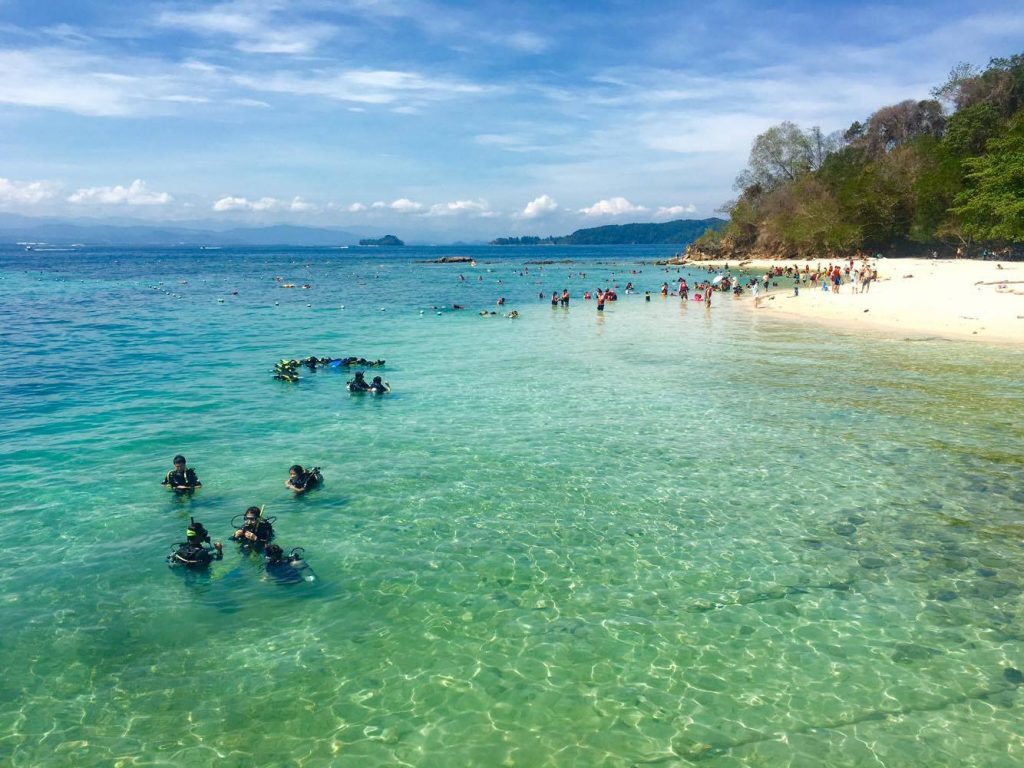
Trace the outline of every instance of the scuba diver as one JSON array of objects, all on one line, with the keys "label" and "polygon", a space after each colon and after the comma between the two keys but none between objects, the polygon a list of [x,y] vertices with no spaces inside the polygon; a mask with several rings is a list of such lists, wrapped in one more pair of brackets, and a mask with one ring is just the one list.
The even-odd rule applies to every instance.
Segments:
[{"label": "scuba diver", "polygon": [[167,472],[164,479],[161,484],[175,491],[191,491],[202,486],[194,470],[187,467],[186,458],[182,455],[176,455],[173,459],[174,468]]},{"label": "scuba diver", "polygon": [[204,526],[190,517],[190,523],[186,530],[187,540],[174,545],[177,549],[166,559],[170,567],[183,567],[193,569],[200,569],[208,567],[212,561],[222,559],[222,545],[220,541],[213,542],[213,550],[207,548],[202,545],[210,542],[210,537]]},{"label": "scuba diver", "polygon": [[382,377],[378,375],[374,377],[368,391],[372,394],[383,394],[391,392],[390,384],[382,381]]},{"label": "scuba diver", "polygon": [[[267,574],[280,583],[287,584],[316,580],[310,568],[302,558],[303,548],[295,546],[286,557],[280,545],[271,544],[266,547],[265,554],[265,566]],[[309,571],[305,576],[302,571]]]},{"label": "scuba diver", "polygon": [[274,518],[268,518],[264,517],[260,508],[252,506],[245,511],[240,528],[236,529],[232,538],[247,548],[260,549],[270,542],[274,535],[273,526]]},{"label": "scuba diver", "polygon": [[289,468],[289,478],[285,483],[285,487],[288,488],[298,494],[311,490],[321,484],[323,480],[319,467],[315,467],[307,472],[301,465],[296,464]]},{"label": "scuba diver", "polygon": [[349,391],[354,393],[359,392],[366,392],[370,390],[370,385],[366,383],[363,371],[357,371],[354,375],[354,379],[348,382],[346,386]]}]

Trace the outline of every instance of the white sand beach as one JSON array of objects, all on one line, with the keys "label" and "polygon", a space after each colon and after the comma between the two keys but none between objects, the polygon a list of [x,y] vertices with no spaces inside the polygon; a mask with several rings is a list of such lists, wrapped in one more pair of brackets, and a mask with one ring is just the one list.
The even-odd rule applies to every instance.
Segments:
[{"label": "white sand beach", "polygon": [[[776,315],[817,321],[848,329],[914,336],[931,336],[1024,346],[1024,263],[967,260],[880,259],[870,261],[878,270],[879,278],[866,293],[854,293],[850,284],[843,284],[838,295],[801,282],[799,296],[793,296],[793,279],[784,277],[774,279],[779,284],[766,295],[762,293],[757,311]],[[778,266],[796,265],[802,270],[808,261],[757,260],[743,263],[743,269],[756,271]],[[754,310],[754,300],[747,293],[746,300]],[[812,261],[809,265],[813,271],[820,262]]]}]

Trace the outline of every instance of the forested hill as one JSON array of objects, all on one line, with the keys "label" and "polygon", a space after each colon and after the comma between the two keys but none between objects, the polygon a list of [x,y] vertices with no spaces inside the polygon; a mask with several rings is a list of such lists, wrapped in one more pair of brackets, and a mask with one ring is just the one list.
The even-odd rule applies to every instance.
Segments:
[{"label": "forested hill", "polygon": [[696,220],[684,219],[661,223],[634,223],[622,225],[610,225],[578,230],[567,236],[497,238],[490,243],[493,245],[613,245],[636,244],[668,244],[687,245],[710,229],[721,229],[727,222],[719,217]]},{"label": "forested hill", "polygon": [[991,250],[1006,258],[1024,255],[1024,54],[992,60],[984,71],[962,64],[953,69],[947,82],[933,89],[929,100],[909,100],[883,107],[845,130],[826,135],[817,126],[807,131],[788,121],[773,127],[754,139],[747,168],[736,178],[740,197],[725,205],[731,217],[727,228],[707,234],[689,247],[688,254],[694,258],[745,255],[808,257],[852,253],[862,248],[896,255],[938,252],[945,257],[959,251],[969,256]]}]

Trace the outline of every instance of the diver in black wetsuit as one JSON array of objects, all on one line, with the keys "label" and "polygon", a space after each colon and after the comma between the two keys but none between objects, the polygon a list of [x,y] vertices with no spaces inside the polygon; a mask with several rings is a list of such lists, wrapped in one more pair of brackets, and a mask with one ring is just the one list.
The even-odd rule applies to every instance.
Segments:
[{"label": "diver in black wetsuit", "polygon": [[383,394],[391,392],[391,388],[389,383],[382,381],[382,377],[378,375],[374,377],[368,391],[372,394]]},{"label": "diver in black wetsuit", "polygon": [[354,379],[348,382],[346,386],[350,392],[366,392],[370,390],[369,384],[365,380],[363,371],[357,371],[354,375]]},{"label": "diver in black wetsuit", "polygon": [[321,484],[323,480],[319,467],[315,467],[307,472],[301,465],[296,464],[291,466],[289,470],[289,478],[285,483],[285,487],[288,488],[298,494],[311,490]]},{"label": "diver in black wetsuit", "polygon": [[270,542],[274,535],[272,524],[274,519],[264,517],[260,508],[251,505],[245,512],[241,527],[234,532],[232,538],[237,541],[245,547],[260,549]]},{"label": "diver in black wetsuit", "polygon": [[222,545],[220,541],[213,542],[213,550],[207,548],[202,545],[210,542],[210,537],[204,526],[200,523],[190,519],[190,523],[186,530],[187,541],[176,544],[177,549],[166,559],[170,567],[183,567],[193,569],[200,569],[208,567],[213,561],[222,559]]},{"label": "diver in black wetsuit", "polygon": [[195,472],[192,468],[188,468],[185,457],[181,455],[176,455],[173,460],[174,468],[167,473],[161,484],[170,488],[176,491],[191,491],[202,486]]},{"label": "diver in black wetsuit", "polygon": [[[265,566],[267,574],[280,583],[289,584],[316,580],[302,556],[304,550],[300,547],[293,548],[286,557],[281,547],[275,544],[271,544],[266,547],[265,554]],[[308,575],[303,575],[303,571],[310,571]]]}]

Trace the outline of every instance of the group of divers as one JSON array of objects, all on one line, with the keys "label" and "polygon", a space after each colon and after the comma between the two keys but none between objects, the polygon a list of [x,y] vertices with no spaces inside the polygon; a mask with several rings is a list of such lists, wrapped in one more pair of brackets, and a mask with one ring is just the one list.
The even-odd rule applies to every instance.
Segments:
[{"label": "group of divers", "polygon": [[[374,367],[381,367],[385,365],[385,360],[381,359],[371,361],[361,357],[332,358],[314,356],[301,359],[281,359],[273,368],[274,379],[294,383],[300,380],[299,370],[303,367],[311,371],[321,368],[347,368],[351,366]],[[349,392],[356,393],[385,394],[391,391],[390,384],[382,379],[379,375],[374,377],[371,382],[366,382],[364,371],[356,371],[353,379],[348,381],[346,385]]]},{"label": "group of divers", "polygon": [[[282,547],[274,543],[276,518],[265,516],[261,507],[251,506],[241,515],[237,515],[232,520],[233,533],[231,539],[237,543],[242,553],[257,553],[263,556],[266,573],[280,583],[292,583],[315,580],[312,570],[303,558],[303,547],[294,547],[286,554]],[[223,560],[223,544],[218,540],[212,541],[209,533],[203,524],[191,518],[186,529],[186,541],[174,544],[167,560],[168,566],[193,571],[206,571],[214,561]],[[173,460],[174,467],[166,475],[161,484],[178,493],[191,493],[203,486],[194,469],[188,467],[184,456],[178,454]],[[290,467],[285,487],[297,494],[305,493],[321,485],[323,481],[319,466],[308,470],[297,464]]]}]

